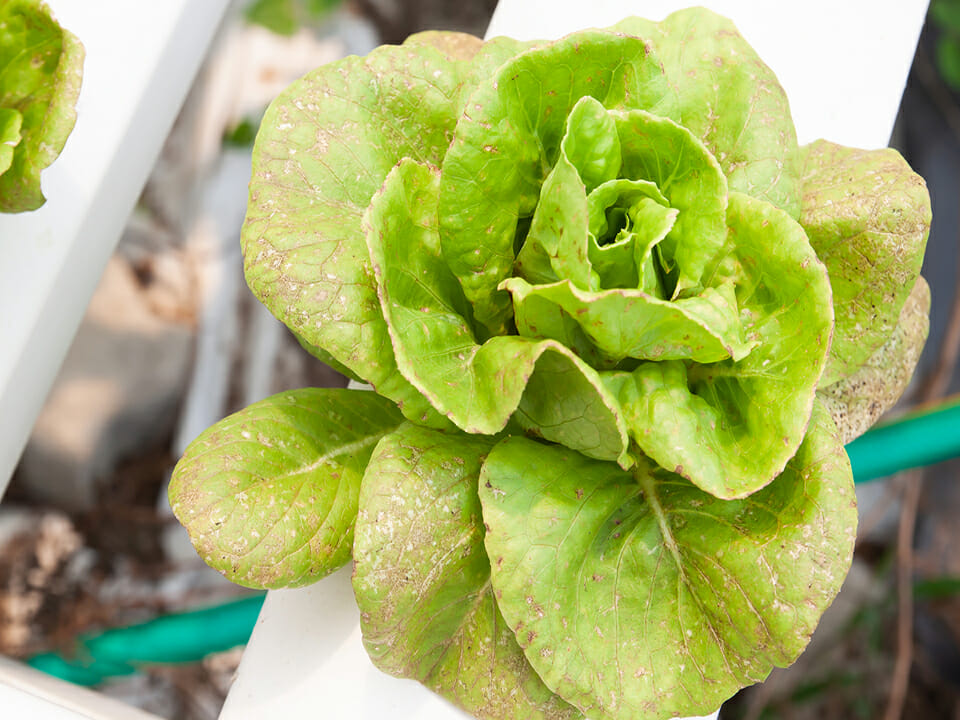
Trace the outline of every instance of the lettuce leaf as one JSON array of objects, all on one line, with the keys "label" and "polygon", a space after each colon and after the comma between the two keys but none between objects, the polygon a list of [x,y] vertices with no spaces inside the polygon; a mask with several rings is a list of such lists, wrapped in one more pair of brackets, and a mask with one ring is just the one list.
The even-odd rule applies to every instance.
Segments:
[{"label": "lettuce leaf", "polygon": [[480,489],[493,588],[500,608],[528,659],[546,685],[594,719],[663,718],[710,713],[741,686],[764,679],[773,667],[790,664],[805,646],[819,618],[840,587],[851,560],[855,536],[856,512],[851,467],[828,414],[819,407],[804,443],[775,482],[742,501],[721,501],[679,477],[650,463],[639,464],[630,472],[559,447],[547,447],[526,438],[511,438],[497,445],[482,466]]},{"label": "lettuce leaf", "polygon": [[822,384],[829,385],[855,372],[888,340],[920,271],[931,220],[930,198],[923,180],[912,171],[897,151],[890,149],[868,151],[845,147],[821,140],[803,148],[803,205],[800,220],[814,248],[830,273],[836,311],[836,333]]},{"label": "lettuce leaf", "polygon": [[169,488],[170,504],[181,523],[188,529],[194,546],[207,563],[238,584],[259,588],[293,587],[308,584],[334,571],[349,561],[361,479],[375,444],[402,423],[402,417],[390,401],[368,391],[331,389],[304,389],[274,395],[220,421],[193,440],[174,469]]},{"label": "lettuce leaf", "polygon": [[446,433],[407,424],[384,438],[376,448],[362,485],[354,551],[355,563],[354,582],[366,650],[375,664],[389,674],[415,678],[476,716],[499,720],[563,720],[583,717],[578,711],[548,689],[533,670],[498,609],[490,581],[490,563],[483,546],[484,527],[476,489],[481,465],[497,439],[457,432]]}]

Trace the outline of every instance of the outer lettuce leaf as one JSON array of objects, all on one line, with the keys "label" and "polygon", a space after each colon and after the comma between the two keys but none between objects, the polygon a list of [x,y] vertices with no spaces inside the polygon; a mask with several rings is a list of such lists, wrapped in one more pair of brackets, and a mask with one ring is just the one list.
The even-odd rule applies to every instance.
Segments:
[{"label": "outer lettuce leaf", "polygon": [[481,39],[467,33],[440,31],[424,31],[410,36],[403,42],[404,46],[411,48],[428,47],[438,51],[449,61],[472,61],[484,47],[484,43]]},{"label": "outer lettuce leaf", "polygon": [[901,311],[899,321],[889,338],[859,369],[841,380],[818,389],[818,397],[832,415],[844,444],[863,434],[888,410],[892,408],[909,385],[926,339],[929,327],[930,290],[922,275],[917,280]]},{"label": "outer lettuce leaf", "polygon": [[723,498],[742,498],[765,486],[777,476],[804,439],[816,388],[826,360],[833,323],[830,284],[824,267],[813,253],[801,227],[781,210],[743,194],[730,193],[728,254],[714,274],[735,279],[737,299],[748,337],[758,343],[744,359],[692,366],[679,361],[642,364],[631,373],[604,373],[604,380],[618,398],[635,443],[661,466],[675,471],[707,492]]},{"label": "outer lettuce leaf", "polygon": [[402,423],[402,417],[391,402],[371,392],[334,389],[305,389],[274,395],[220,421],[192,441],[175,468],[169,488],[170,503],[178,519],[186,527],[199,554],[210,565],[238,584],[261,589],[307,585],[343,566],[350,558],[361,478],[375,443]]},{"label": "outer lettuce leaf", "polygon": [[446,433],[405,424],[378,444],[363,480],[354,547],[355,566],[354,581],[366,649],[377,667],[390,674],[416,679],[476,717],[488,720],[556,720],[581,717],[579,712],[548,690],[527,662],[513,634],[500,615],[490,584],[490,563],[483,546],[483,530],[477,486],[481,463],[497,440],[488,437]]},{"label": "outer lettuce leaf", "polygon": [[824,387],[857,371],[889,338],[895,327],[902,308],[919,275],[931,220],[930,198],[924,182],[893,149],[867,151],[848,148],[821,140],[803,148],[803,210],[800,220],[817,254],[826,265],[830,274],[836,312],[836,328],[829,361],[821,383]]},{"label": "outer lettuce leaf", "polygon": [[828,415],[820,408],[804,443],[775,483],[741,501],[724,501],[703,492],[678,476],[654,466],[639,465],[630,473],[559,447],[547,447],[525,438],[510,438],[496,447],[482,466],[480,492],[493,585],[499,606],[528,659],[547,685],[594,720],[619,720],[697,715],[710,712],[740,687],[763,679],[773,667],[791,663],[804,648],[821,614],[837,593],[850,563],[855,536],[856,514],[851,469]]},{"label": "outer lettuce leaf", "polygon": [[499,37],[486,41],[465,33],[445,31],[425,31],[409,36],[403,43],[404,47],[430,47],[436,49],[451,62],[460,61],[465,64],[461,67],[464,80],[461,84],[457,104],[460,108],[464,108],[469,97],[479,83],[486,80],[503,64],[511,58],[535,46],[536,42],[525,42],[506,37]]},{"label": "outer lettuce leaf", "polygon": [[444,259],[460,281],[478,323],[489,335],[502,334],[510,323],[510,297],[497,289],[500,282],[511,274],[514,258],[514,241],[519,219],[533,215],[546,174],[556,161],[568,114],[579,100],[589,94],[608,108],[643,107],[668,116],[671,112],[671,99],[659,64],[643,42],[601,31],[578,32],[576,41],[557,42],[525,52],[508,61],[470,97],[451,146],[444,159],[440,203],[441,234]]},{"label": "outer lettuce leaf", "polygon": [[354,373],[347,367],[340,363],[323,349],[306,341],[303,337],[293,333],[301,347],[314,357],[348,378],[349,379],[359,383],[364,383],[365,381]]},{"label": "outer lettuce leaf", "polygon": [[[80,41],[57,24],[46,5],[38,0],[5,0],[0,7],[0,135],[4,146],[0,150],[0,212],[21,212],[38,209],[45,201],[40,184],[40,173],[56,159],[62,150],[76,120],[75,106],[80,90],[84,51]],[[11,147],[12,111],[19,115],[18,141]]]},{"label": "outer lettuce leaf", "polygon": [[408,380],[428,398],[435,408],[468,433],[494,434],[502,430],[516,410],[518,419],[546,438],[577,449],[593,457],[628,462],[626,431],[613,399],[594,371],[568,348],[552,340],[537,341],[515,336],[497,336],[480,345],[470,323],[471,309],[455,277],[443,261],[436,224],[439,174],[436,169],[405,160],[389,175],[381,191],[374,198],[365,217],[370,254],[380,291],[380,298],[400,370]]},{"label": "outer lettuce leaf", "polygon": [[370,266],[361,220],[370,200],[392,167],[403,157],[439,164],[451,139],[470,63],[451,59],[449,42],[442,53],[426,41],[407,47],[383,46],[364,58],[353,57],[320,68],[292,85],[269,106],[256,142],[249,206],[242,236],[247,281],[257,297],[307,343],[319,347],[339,363],[374,386],[379,393],[399,403],[406,416],[420,423],[443,424],[424,399],[397,371]]},{"label": "outer lettuce leaf", "polygon": [[742,192],[774,204],[797,219],[800,211],[800,168],[796,137],[786,96],[775,75],[742,36],[730,20],[700,8],[689,8],[674,13],[658,24],[639,18],[629,18],[616,25],[614,29],[644,38],[662,62],[677,108],[677,114],[670,116],[699,137],[719,161],[732,191]]}]

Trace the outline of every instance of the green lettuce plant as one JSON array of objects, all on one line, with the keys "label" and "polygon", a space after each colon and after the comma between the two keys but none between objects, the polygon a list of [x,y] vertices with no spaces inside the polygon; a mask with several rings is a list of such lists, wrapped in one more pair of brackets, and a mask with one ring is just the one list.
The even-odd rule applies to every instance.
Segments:
[{"label": "green lettuce plant", "polygon": [[309,584],[350,561],[367,652],[388,673],[417,679],[479,718],[664,718],[712,711],[738,689],[795,660],[842,583],[852,555],[856,517],[851,471],[842,443],[865,429],[903,391],[925,337],[929,298],[919,271],[931,213],[925,185],[893,150],[859,151],[823,141],[798,148],[786,97],[777,80],[728,20],[696,8],[655,23],[636,18],[552,42],[482,41],[457,33],[429,33],[321,68],[292,85],[267,111],[256,143],[249,206],[242,239],[248,285],[315,356],[375,390],[293,390],[259,402],[211,427],[189,447],[171,479],[171,503],[205,561],[242,585],[271,588]]},{"label": "green lettuce plant", "polygon": [[84,53],[82,44],[56,22],[47,6],[39,0],[4,0],[0,6],[0,212],[20,212],[38,209],[45,201],[40,185],[40,173],[58,157],[75,123],[75,106],[80,88]]}]

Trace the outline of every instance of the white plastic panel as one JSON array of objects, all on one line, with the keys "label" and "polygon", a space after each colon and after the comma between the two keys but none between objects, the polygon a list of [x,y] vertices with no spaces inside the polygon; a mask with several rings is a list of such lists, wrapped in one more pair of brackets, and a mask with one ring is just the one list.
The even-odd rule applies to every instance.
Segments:
[{"label": "white plastic panel", "polygon": [[366,655],[361,640],[358,609],[354,600],[350,579],[351,567],[346,567],[319,583],[304,589],[270,592],[254,633],[255,639],[244,653],[240,671],[220,716],[221,720],[258,720],[271,716],[296,720],[318,716],[359,720],[466,720],[467,716],[445,701],[413,681],[390,677],[377,670]]},{"label": "white plastic panel", "polygon": [[97,693],[56,679],[18,663],[0,657],[0,717],[11,720],[159,720],[157,716],[141,711]]},{"label": "white plastic panel", "polygon": [[164,0],[160,2],[131,2],[127,0],[47,0],[57,19],[83,42],[86,50],[83,83],[77,107],[78,120],[61,156],[42,176],[42,188],[48,202],[38,211],[15,215],[0,215],[0,376],[0,497],[3,491],[107,260],[118,239],[230,0]]},{"label": "white plastic panel", "polygon": [[787,93],[801,145],[822,138],[853,147],[878,148],[888,144],[928,5],[928,0],[804,0],[800,2],[773,2],[761,0],[703,0],[691,3],[674,0],[591,0],[577,3],[552,0],[503,0],[498,6],[488,31],[488,36],[507,35],[522,39],[559,37],[577,29],[608,26],[634,13],[657,21],[687,5],[701,5],[733,19],[741,33],[778,76]]}]

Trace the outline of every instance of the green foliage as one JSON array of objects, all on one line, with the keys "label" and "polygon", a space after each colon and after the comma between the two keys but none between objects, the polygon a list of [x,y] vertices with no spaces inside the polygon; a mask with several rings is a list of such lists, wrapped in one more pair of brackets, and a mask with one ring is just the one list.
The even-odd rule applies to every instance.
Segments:
[{"label": "green foliage", "polygon": [[249,147],[253,145],[259,125],[259,121],[248,118],[244,118],[224,132],[223,143],[229,147]]},{"label": "green foliage", "polygon": [[84,51],[80,42],[56,22],[46,5],[39,0],[5,0],[0,6],[0,212],[22,212],[38,209],[45,201],[40,185],[40,173],[55,160],[63,148],[76,120],[75,106],[80,89]]},{"label": "green foliage", "polygon": [[256,0],[244,11],[248,22],[262,26],[277,34],[286,36],[293,35],[303,24],[322,18],[340,5],[343,0]]},{"label": "green foliage", "polygon": [[[293,84],[269,107],[256,142],[249,208],[242,236],[247,280],[254,292],[314,354],[376,390],[290,399],[281,412],[303,405],[297,442],[271,429],[277,400],[212,428],[176,467],[172,492],[177,512],[209,562],[240,582],[300,585],[344,562],[351,542],[366,648],[386,672],[415,678],[480,718],[662,718],[711,711],[727,696],[797,657],[842,582],[851,557],[856,519],[850,468],[833,420],[816,395],[828,396],[833,416],[859,411],[863,378],[894,398],[907,372],[884,373],[887,364],[911,365],[923,340],[920,270],[930,206],[923,184],[892,151],[861,152],[822,143],[799,149],[783,89],[730,22],[700,8],[677,13],[658,24],[635,18],[553,42],[480,41],[457,33],[429,33],[318,69]],[[345,497],[335,521],[322,520],[287,483],[308,476],[315,497]],[[276,525],[284,531],[246,560],[251,534]],[[255,506],[238,503],[237,488],[265,496]],[[340,429],[350,407],[358,417],[347,438]],[[339,463],[319,470],[310,453]]]},{"label": "green foliage", "polygon": [[944,81],[955,91],[960,91],[960,2],[956,0],[933,0],[928,11],[928,18],[940,31],[935,48],[935,59],[937,67]]}]

